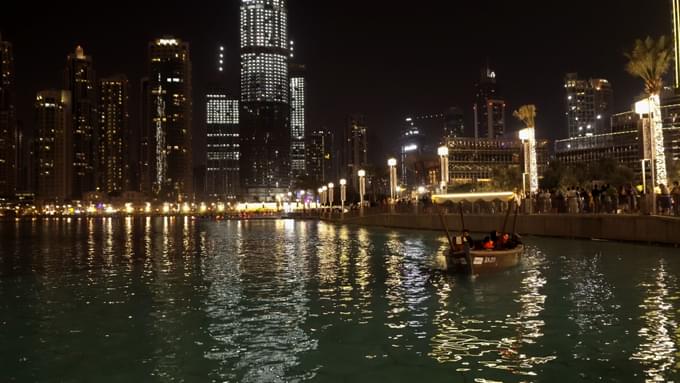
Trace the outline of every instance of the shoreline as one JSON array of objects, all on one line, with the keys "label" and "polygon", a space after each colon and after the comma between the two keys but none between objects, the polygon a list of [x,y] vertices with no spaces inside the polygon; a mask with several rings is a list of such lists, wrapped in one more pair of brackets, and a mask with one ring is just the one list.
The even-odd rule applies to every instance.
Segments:
[{"label": "shoreline", "polygon": [[[524,236],[534,236],[573,239],[597,240],[680,247],[680,218],[674,217],[634,215],[598,215],[537,214],[533,215],[518,215],[515,232]],[[444,231],[440,216],[431,214],[397,213],[385,213],[362,216],[342,217],[321,217],[322,221],[341,224],[411,230]],[[503,227],[504,215],[465,215],[465,228],[472,232],[485,233],[495,230],[499,230]],[[444,218],[449,231],[453,233],[462,230],[459,214],[446,214]],[[512,228],[513,217],[509,217],[507,225],[508,230]]]}]

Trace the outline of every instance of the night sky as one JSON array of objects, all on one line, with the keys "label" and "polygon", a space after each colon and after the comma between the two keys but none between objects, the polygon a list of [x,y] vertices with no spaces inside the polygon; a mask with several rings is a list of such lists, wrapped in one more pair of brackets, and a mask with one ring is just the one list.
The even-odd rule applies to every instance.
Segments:
[{"label": "night sky", "polygon": [[[617,112],[626,110],[642,89],[642,83],[626,74],[624,53],[632,44],[635,38],[671,34],[669,2],[665,1],[602,0],[576,1],[422,1],[414,2],[289,0],[290,37],[295,40],[296,60],[307,65],[309,86],[308,103],[309,128],[327,127],[339,131],[348,113],[361,112],[367,114],[371,139],[369,149],[371,161],[382,161],[392,148],[403,117],[411,113],[443,111],[447,106],[458,105],[466,110],[467,128],[471,128],[474,83],[487,59],[497,74],[500,93],[508,103],[508,128],[515,131],[521,124],[512,118],[510,111],[525,103],[535,103],[538,109],[537,132],[539,137],[555,139],[567,135],[563,113],[563,78],[565,73],[575,71],[586,77],[605,77],[613,83]],[[238,0],[218,1],[178,1],[96,2],[52,2],[38,5],[31,2],[7,1],[0,16],[0,30],[4,39],[14,43],[19,117],[27,129],[33,129],[33,95],[41,89],[61,87],[66,56],[78,43],[93,57],[98,76],[125,73],[133,83],[131,111],[133,128],[137,126],[137,98],[139,79],[145,74],[147,42],[157,37],[171,35],[190,42],[194,80],[194,158],[196,163],[204,163],[203,112],[201,101],[207,84],[216,78],[216,46],[224,44],[227,55],[227,84],[237,96],[239,71],[238,50]]]}]

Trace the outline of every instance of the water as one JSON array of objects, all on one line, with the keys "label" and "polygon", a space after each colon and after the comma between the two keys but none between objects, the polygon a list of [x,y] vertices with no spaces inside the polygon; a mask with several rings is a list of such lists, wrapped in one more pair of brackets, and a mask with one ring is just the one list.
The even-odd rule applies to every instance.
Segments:
[{"label": "water", "polygon": [[187,219],[146,219],[42,220],[0,223],[0,382],[277,382],[281,381],[358,382],[475,382],[586,381],[633,382],[678,380],[678,343],[680,250],[601,242],[535,238],[526,239],[528,251],[519,268],[474,280],[450,276],[431,270],[437,255],[446,249],[446,240],[438,233],[337,226],[314,222],[275,221],[245,222],[212,222]]}]

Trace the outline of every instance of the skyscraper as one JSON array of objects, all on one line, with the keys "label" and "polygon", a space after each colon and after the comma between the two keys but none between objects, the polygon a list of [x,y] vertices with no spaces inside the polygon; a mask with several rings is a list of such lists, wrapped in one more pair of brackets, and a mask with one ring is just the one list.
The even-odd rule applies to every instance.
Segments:
[{"label": "skyscraper", "polygon": [[272,198],[274,193],[287,189],[290,184],[290,135],[289,124],[290,106],[288,66],[289,48],[286,4],[284,0],[241,0],[240,14],[241,84],[240,124],[241,130],[241,181],[246,193],[251,198]]},{"label": "skyscraper", "polygon": [[100,96],[99,103],[99,165],[98,170],[100,179],[99,183],[101,190],[110,193],[121,193],[129,188],[128,181],[129,170],[128,163],[129,134],[128,130],[129,118],[128,106],[129,92],[129,85],[126,75],[117,75],[101,79],[99,83]]},{"label": "skyscraper", "polygon": [[14,99],[14,64],[12,44],[3,40],[0,34],[0,197],[13,197],[16,192],[17,164],[16,155],[17,126]]},{"label": "skyscraper", "polygon": [[97,100],[96,77],[91,56],[86,56],[82,47],[77,45],[74,53],[68,54],[65,72],[65,89],[71,92],[73,143],[73,198],[78,199],[82,198],[83,193],[96,190],[97,186],[96,180],[97,166],[97,113]]},{"label": "skyscraper", "polygon": [[239,99],[230,95],[224,84],[224,47],[220,45],[217,55],[217,69],[215,82],[210,88],[206,96],[206,125],[207,137],[205,181],[205,191],[209,197],[221,199],[236,199],[240,194],[240,142],[239,119]]},{"label": "skyscraper", "polygon": [[207,150],[206,191],[209,196],[230,199],[235,199],[239,194],[240,139],[239,134],[239,101],[231,97],[221,88],[208,93],[206,102],[207,112]]},{"label": "skyscraper", "polygon": [[192,195],[193,180],[192,147],[192,83],[189,44],[175,38],[168,37],[150,41],[148,49],[149,61],[148,78],[142,84],[143,91],[142,100],[143,109],[142,114],[144,118],[140,143],[142,151],[140,159],[141,165],[142,190],[164,200],[184,200]]},{"label": "skyscraper", "polygon": [[291,129],[291,145],[290,149],[291,167],[291,174],[293,178],[297,178],[306,174],[305,147],[306,125],[306,92],[305,69],[304,65],[294,64],[290,64],[290,74],[291,109],[290,123]]},{"label": "skyscraper", "polygon": [[364,115],[358,114],[348,116],[344,132],[343,149],[343,165],[341,169],[341,177],[353,180],[352,184],[356,189],[357,185],[357,171],[368,166],[367,148],[368,144],[367,129],[366,119]]},{"label": "skyscraper", "polygon": [[444,137],[450,138],[461,137],[465,135],[465,129],[464,114],[462,109],[458,107],[451,107],[447,109],[445,115],[445,128]]},{"label": "skyscraper", "polygon": [[501,137],[505,132],[505,101],[498,95],[496,73],[487,65],[482,69],[480,81],[475,85],[476,89],[475,103],[473,107],[474,117],[474,126],[475,138],[487,138],[491,139]]},{"label": "skyscraper", "polygon": [[35,108],[36,115],[38,171],[37,182],[37,197],[42,200],[57,201],[69,200],[72,196],[73,154],[74,147],[72,137],[71,95],[69,91],[63,90],[46,90],[37,93]]},{"label": "skyscraper", "polygon": [[329,130],[322,128],[309,133],[306,146],[305,145],[306,153],[305,159],[306,161],[306,169],[309,176],[312,179],[319,185],[323,185],[331,181],[333,165],[333,143],[334,136]]},{"label": "skyscraper", "polygon": [[672,27],[673,33],[674,61],[674,88],[680,88],[680,0],[671,0]]},{"label": "skyscraper", "polygon": [[588,136],[611,133],[611,119],[613,104],[613,91],[609,82],[604,79],[579,79],[577,73],[570,73],[566,75],[564,87],[566,92],[566,112],[568,132],[568,138]]}]

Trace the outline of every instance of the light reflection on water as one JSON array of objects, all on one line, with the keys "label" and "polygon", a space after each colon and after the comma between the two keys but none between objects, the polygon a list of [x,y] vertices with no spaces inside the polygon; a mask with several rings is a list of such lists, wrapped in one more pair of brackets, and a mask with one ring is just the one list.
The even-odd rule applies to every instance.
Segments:
[{"label": "light reflection on water", "polygon": [[444,274],[431,267],[448,244],[441,234],[337,226],[314,222],[274,221],[244,221],[206,222],[189,218],[55,219],[0,223],[0,345],[0,360],[4,361],[0,381],[233,381],[256,382],[301,381],[516,381],[635,380],[662,381],[677,380],[678,275],[680,262],[672,256],[676,249],[644,248],[649,255],[641,257],[639,246],[535,238],[527,240],[528,250],[520,267],[498,274],[471,279]]},{"label": "light reflection on water", "polygon": [[652,271],[654,280],[641,283],[640,287],[644,292],[644,300],[639,306],[642,311],[643,327],[639,329],[638,334],[641,340],[637,350],[633,355],[632,359],[639,360],[643,367],[646,381],[651,382],[661,382],[666,381],[667,371],[677,368],[676,364],[677,340],[674,336],[678,326],[675,316],[676,310],[673,304],[679,299],[675,277],[669,274],[662,259]]}]

